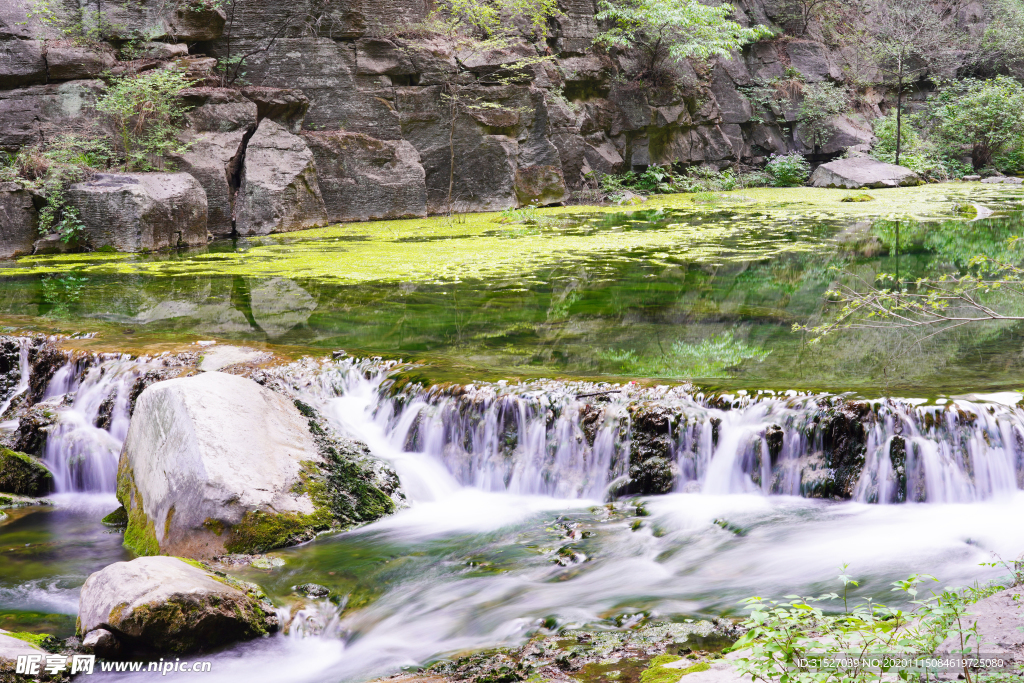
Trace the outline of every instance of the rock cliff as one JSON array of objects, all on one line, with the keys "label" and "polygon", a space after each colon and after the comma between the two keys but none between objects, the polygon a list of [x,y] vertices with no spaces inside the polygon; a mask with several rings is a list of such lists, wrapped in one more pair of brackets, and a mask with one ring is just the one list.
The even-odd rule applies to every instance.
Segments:
[{"label": "rock cliff", "polygon": [[[834,159],[847,148],[872,142],[870,120],[887,111],[894,97],[854,55],[831,45],[814,21],[795,36],[782,34],[710,63],[675,63],[655,82],[638,78],[635,59],[624,51],[593,46],[599,30],[596,0],[561,0],[547,41],[514,43],[497,50],[474,51],[421,28],[431,6],[423,0],[367,0],[355,2],[236,0],[225,9],[161,0],[104,3],[100,39],[71,44],[20,0],[0,0],[0,115],[0,150],[11,152],[47,139],[58,131],[105,132],[92,107],[104,87],[100,74],[124,72],[125,41],[144,35],[149,42],[135,44],[133,70],[174,67],[186,69],[202,86],[183,94],[192,109],[184,135],[192,150],[176,159],[178,169],[192,174],[206,191],[211,236],[289,231],[339,220],[359,220],[561,203],[588,183],[591,172],[612,173],[655,165],[757,166],[770,155],[798,152],[818,162]],[[815,143],[798,119],[802,86],[825,81],[843,82],[858,73],[855,111],[831,120],[829,139]],[[744,25],[784,26],[783,4],[769,0],[739,0],[733,17]],[[970,24],[986,21],[981,5],[959,19]],[[769,103],[763,96],[768,86],[786,94]],[[32,217],[17,215],[18,226],[32,225]],[[925,95],[916,85],[910,103]]]}]

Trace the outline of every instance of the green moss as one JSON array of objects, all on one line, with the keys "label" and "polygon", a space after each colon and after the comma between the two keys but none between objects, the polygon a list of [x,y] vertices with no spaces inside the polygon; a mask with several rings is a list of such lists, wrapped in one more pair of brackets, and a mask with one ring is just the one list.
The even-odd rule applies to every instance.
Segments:
[{"label": "green moss", "polygon": [[852,195],[844,197],[839,201],[849,203],[855,203],[873,201],[876,199],[874,197],[868,194],[859,194],[857,195]]},{"label": "green moss", "polygon": [[4,448],[0,448],[0,491],[19,495],[36,496],[44,495],[52,489],[52,474],[40,463],[29,455]]},{"label": "green moss", "polygon": [[[175,596],[163,602],[138,606],[127,613],[122,612],[110,623],[123,633],[151,644],[156,650],[183,653],[212,648],[238,640],[250,639],[267,634],[266,615],[253,599],[242,597],[228,599],[215,595]],[[236,619],[225,620],[225,611],[232,613]]]},{"label": "green moss", "polygon": [[218,536],[220,536],[224,533],[226,526],[223,521],[212,518],[207,518],[203,524],[204,528]]},{"label": "green moss", "polygon": [[328,511],[322,509],[310,515],[293,513],[276,514],[259,511],[250,511],[245,514],[240,522],[232,528],[231,538],[225,545],[225,549],[231,553],[253,554],[265,552],[272,549],[311,540],[317,533],[330,529],[333,521]]},{"label": "green moss", "polygon": [[117,497],[127,512],[127,525],[125,531],[123,545],[137,556],[160,555],[160,549],[155,530],[155,523],[145,514],[142,497],[135,484],[133,472],[123,458],[119,463],[117,486]]},{"label": "green moss", "polygon": [[652,659],[647,669],[640,675],[640,683],[677,683],[681,677],[691,673],[708,670],[710,666],[706,663],[699,663],[684,669],[667,668],[663,665],[678,661],[683,658],[673,655],[661,655]]},{"label": "green moss", "polygon": [[47,634],[39,634],[24,632],[14,632],[5,634],[16,639],[29,643],[37,647],[42,648],[48,639],[49,639],[54,637]]},{"label": "green moss", "polygon": [[188,558],[182,557],[176,557],[181,561],[205,572],[211,572],[210,568],[204,563],[200,561]]},{"label": "green moss", "polygon": [[121,527],[128,525],[128,514],[124,506],[121,506],[111,513],[105,516],[101,521],[104,525]]},{"label": "green moss", "polygon": [[169,537],[173,521],[174,516],[176,511],[176,508],[173,504],[168,511],[165,521],[164,526],[164,537],[165,539]]},{"label": "green moss", "polygon": [[0,507],[12,506],[14,503],[14,499],[6,496],[0,496]]},{"label": "green moss", "polygon": [[[522,231],[522,227],[498,224],[499,214],[466,214],[454,220],[441,217],[345,224],[278,235],[241,252],[197,254],[184,260],[124,255],[86,254],[25,257],[5,272],[9,276],[74,271],[81,273],[143,273],[172,276],[217,274],[250,277],[282,277],[352,283],[377,281],[431,283],[494,277],[540,270],[562,263],[567,252],[580,257],[602,253],[642,250],[686,253],[691,262],[720,263],[724,260],[752,260],[749,252],[739,255],[728,244],[730,238],[767,223],[788,224],[803,221],[868,219],[892,216],[908,219],[950,217],[955,204],[1011,196],[1019,190],[998,187],[939,184],[878,191],[874,202],[843,203],[844,191],[815,188],[764,188],[715,193],[719,200],[713,204],[696,203],[694,195],[658,195],[644,204],[641,212],[673,210],[681,220],[661,230],[599,230],[595,232],[549,228]],[[539,209],[536,214],[553,219],[571,216],[598,226],[602,215],[627,212],[623,207],[574,206]],[[764,246],[763,258],[810,247],[779,242]]]}]

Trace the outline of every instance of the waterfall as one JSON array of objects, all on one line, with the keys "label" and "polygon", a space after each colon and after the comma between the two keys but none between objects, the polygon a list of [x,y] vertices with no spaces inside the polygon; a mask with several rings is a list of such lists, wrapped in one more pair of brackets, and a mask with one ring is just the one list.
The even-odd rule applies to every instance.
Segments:
[{"label": "waterfall", "polygon": [[[377,360],[305,360],[272,370],[279,389],[320,407],[326,415],[395,466],[411,501],[439,500],[464,487],[515,494],[595,500],[624,495],[675,492],[719,494],[751,493],[849,499],[867,503],[962,503],[1001,497],[1024,487],[1024,410],[1016,404],[991,400],[941,399],[932,404],[890,398],[867,401],[839,395],[786,392],[706,394],[691,385],[650,387],[547,380],[423,386],[408,381],[402,373],[408,366]],[[142,376],[183,362],[179,360],[108,354],[72,358],[55,372],[43,391],[41,404],[57,416],[48,430],[42,459],[53,472],[57,492],[114,492],[119,454],[128,429],[133,388]],[[21,340],[19,381],[6,400],[8,406],[29,387],[28,342]]]},{"label": "waterfall", "polygon": [[[570,498],[599,499],[615,493],[680,491],[719,494],[750,493],[846,498],[866,503],[960,503],[1007,495],[1024,486],[1024,410],[1016,405],[976,400],[939,400],[934,406],[901,399],[857,400],[841,395],[763,392],[707,396],[691,386],[643,388],[639,386],[540,381],[511,384],[504,382],[424,388],[414,384],[402,386],[393,365],[352,361],[324,364],[301,390],[333,407],[332,416],[362,439],[371,424],[375,438],[393,458],[418,459],[440,467],[455,484],[493,491]],[[653,461],[670,479],[669,489],[647,491],[628,486]]]}]

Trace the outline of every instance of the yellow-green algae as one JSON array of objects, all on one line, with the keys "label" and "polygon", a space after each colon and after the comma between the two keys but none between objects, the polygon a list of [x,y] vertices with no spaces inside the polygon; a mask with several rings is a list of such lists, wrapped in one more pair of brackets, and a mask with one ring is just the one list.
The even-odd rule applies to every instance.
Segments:
[{"label": "yellow-green algae", "polygon": [[[572,259],[642,250],[654,261],[679,255],[692,262],[719,263],[734,259],[768,258],[783,253],[821,248],[817,240],[779,240],[772,230],[758,234],[758,230],[854,219],[897,219],[923,220],[955,216],[955,207],[965,201],[1002,204],[1024,201],[1024,191],[970,184],[942,184],[875,191],[875,201],[860,203],[843,202],[852,192],[812,188],[765,188],[716,193],[712,202],[697,202],[690,194],[654,196],[640,207],[560,207],[538,210],[537,216],[550,220],[573,217],[574,229],[499,223],[497,213],[345,224],[253,239],[243,249],[157,257],[119,254],[80,254],[25,257],[0,272],[9,276],[74,271],[81,274],[216,275],[305,278],[346,283],[389,281],[439,283],[531,272]],[[676,222],[656,230],[629,230],[629,225],[597,226],[606,214],[670,209]],[[730,237],[745,240],[741,255],[725,244]],[[647,222],[639,213],[636,223]]]}]

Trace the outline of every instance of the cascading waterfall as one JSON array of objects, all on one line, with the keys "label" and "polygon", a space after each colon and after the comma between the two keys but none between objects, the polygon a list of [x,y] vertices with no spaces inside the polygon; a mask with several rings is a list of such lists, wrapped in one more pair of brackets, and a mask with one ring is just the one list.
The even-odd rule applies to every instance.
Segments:
[{"label": "cascading waterfall", "polygon": [[[794,392],[706,396],[690,386],[648,388],[549,381],[396,388],[395,364],[350,359],[339,362],[307,361],[276,369],[278,378],[297,395],[327,406],[329,415],[394,463],[412,500],[437,500],[462,485],[497,492],[565,498],[597,499],[634,491],[639,472],[651,462],[667,472],[668,490],[717,494],[752,493],[851,498],[864,503],[925,502],[948,503],[988,499],[1024,488],[1024,410],[1011,403],[952,400],[929,405],[890,398],[871,402]],[[118,457],[129,426],[129,395],[140,375],[166,367],[166,359],[107,354],[77,358],[57,369],[42,397],[58,415],[45,443],[44,461],[54,474],[57,492],[114,492]],[[21,340],[20,379],[7,404],[29,388],[28,340]],[[850,478],[846,490],[835,483],[845,475]]]},{"label": "cascading waterfall", "polygon": [[362,437],[369,423],[393,453],[418,454],[442,466],[458,484],[486,490],[567,498],[602,498],[627,481],[652,440],[659,442],[672,477],[671,490],[723,494],[755,492],[816,497],[849,497],[865,503],[927,502],[934,503],[972,502],[1011,493],[1024,486],[1024,410],[1014,404],[956,399],[929,405],[895,399],[856,401],[844,397],[793,392],[705,396],[691,387],[600,386],[542,381],[512,385],[503,382],[425,389],[413,385],[396,392],[388,368],[372,370],[364,361],[324,365],[303,389],[329,404],[340,397],[365,396],[363,403],[347,402],[333,413],[345,427]]}]

